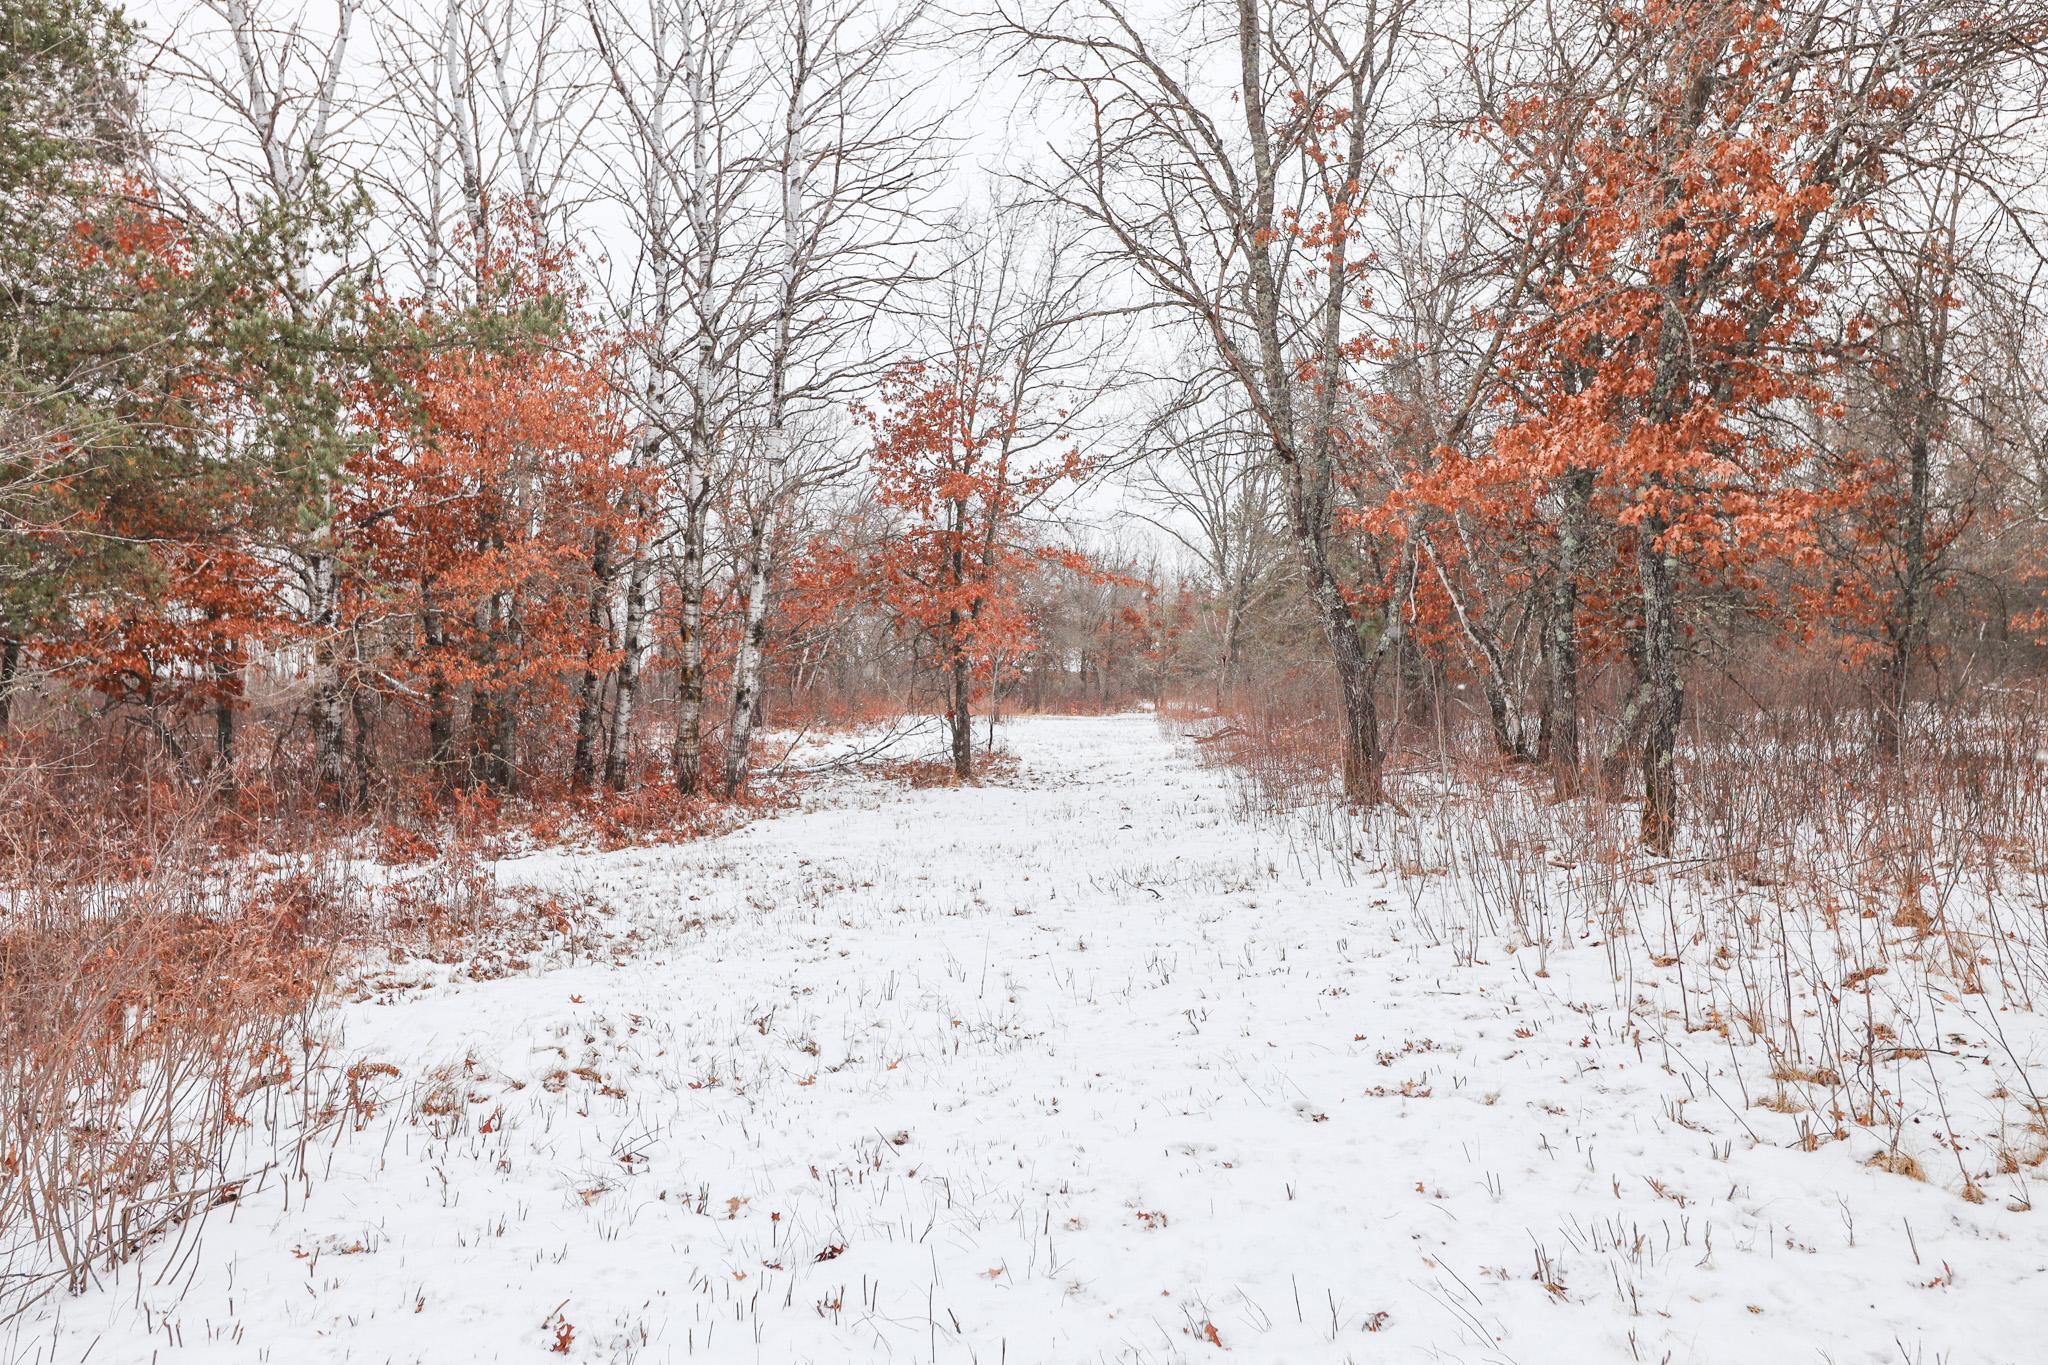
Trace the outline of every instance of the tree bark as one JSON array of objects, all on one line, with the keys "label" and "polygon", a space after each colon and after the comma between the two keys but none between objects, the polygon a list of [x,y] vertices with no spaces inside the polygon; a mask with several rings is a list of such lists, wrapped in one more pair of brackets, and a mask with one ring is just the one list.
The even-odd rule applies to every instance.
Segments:
[{"label": "tree bark", "polygon": [[1375,661],[1388,642],[1399,638],[1399,626],[1392,623],[1376,648],[1369,649],[1361,633],[1361,626],[1318,548],[1304,553],[1311,591],[1338,674],[1342,700],[1342,789],[1347,801],[1362,805],[1377,805],[1384,801],[1383,771],[1384,761],[1373,685],[1376,673]]},{"label": "tree bark", "polygon": [[503,646],[508,626],[505,593],[496,591],[488,596],[480,609],[484,656],[479,660],[482,677],[472,688],[469,718],[470,775],[473,782],[499,791],[509,789],[511,782],[510,762],[505,742],[510,716],[510,705],[505,686],[495,675],[504,655]]},{"label": "tree bark", "polygon": [[616,676],[614,703],[604,765],[604,786],[615,792],[624,792],[632,784],[634,768],[633,728],[644,654],[643,638],[649,603],[647,590],[650,570],[644,556],[636,556],[628,566],[624,619],[621,637],[621,657]]},{"label": "tree bark", "polygon": [[681,559],[678,651],[677,711],[672,766],[675,789],[685,796],[697,794],[702,784],[702,720],[705,697],[705,673],[702,635],[704,555],[702,513],[693,507],[687,515],[688,525]]},{"label": "tree bark", "polygon": [[944,647],[948,656],[948,714],[952,768],[956,777],[963,781],[973,780],[973,766],[970,659],[957,638],[962,616],[956,607],[949,615]]},{"label": "tree bark", "polygon": [[[219,790],[230,796],[235,788],[236,713],[241,690],[240,645],[216,638],[212,641],[208,666],[213,696],[214,744],[209,767]],[[209,610],[208,623],[217,627],[221,617],[219,610]]]},{"label": "tree bark", "polygon": [[760,681],[766,630],[765,622],[769,582],[769,541],[773,533],[773,525],[764,517],[751,527],[751,547],[742,630],[735,665],[723,783],[728,796],[737,798],[743,792],[749,776],[751,735],[760,703]]},{"label": "tree bark", "polygon": [[374,723],[367,694],[360,688],[351,690],[350,709],[353,721],[353,799],[357,809],[368,809],[372,795],[373,751]]},{"label": "tree bark", "polygon": [[610,641],[604,637],[605,615],[612,584],[612,556],[613,534],[609,527],[601,527],[593,534],[590,561],[592,580],[586,607],[585,663],[578,685],[576,740],[571,772],[571,788],[578,792],[588,791],[596,781],[604,685],[609,670],[598,669],[597,656]]},{"label": "tree bark", "polygon": [[1510,694],[1507,669],[1498,640],[1489,625],[1474,619],[1467,610],[1463,594],[1452,581],[1426,535],[1422,537],[1424,553],[1428,555],[1467,646],[1467,657],[1478,669],[1489,716],[1490,727],[1499,757],[1517,762],[1528,758],[1528,745],[1518,700]]},{"label": "tree bark", "polygon": [[1676,584],[1677,558],[1656,544],[1664,528],[1654,516],[1642,526],[1638,557],[1643,613],[1643,652],[1645,696],[1641,766],[1643,789],[1641,836],[1644,846],[1653,853],[1670,854],[1677,830],[1677,787],[1675,755],[1683,704],[1683,680],[1679,664]]},{"label": "tree bark", "polygon": [[455,730],[454,697],[446,679],[445,654],[447,642],[444,618],[434,599],[432,586],[422,585],[421,631],[426,648],[435,657],[427,688],[429,764],[436,785],[445,789],[450,783],[455,756]]},{"label": "tree bark", "polygon": [[1579,582],[1593,478],[1591,471],[1573,470],[1559,482],[1563,506],[1560,517],[1556,570],[1552,583],[1544,646],[1547,697],[1545,739],[1554,800],[1564,801],[1578,797],[1583,785],[1582,747],[1580,721],[1580,666],[1577,625]]},{"label": "tree bark", "polygon": [[214,710],[214,735],[213,768],[217,785],[224,794],[232,794],[237,788],[235,762],[236,740],[236,712],[231,702],[224,697],[216,699]]},{"label": "tree bark", "polygon": [[1300,471],[1286,461],[1297,482],[1289,499],[1295,542],[1308,588],[1337,672],[1342,697],[1342,791],[1348,802],[1375,806],[1385,800],[1383,781],[1384,759],[1374,692],[1378,661],[1389,646],[1399,644],[1402,634],[1397,612],[1390,607],[1385,630],[1370,648],[1363,637],[1361,625],[1331,568],[1322,525],[1311,499],[1299,488]]},{"label": "tree bark", "polygon": [[1237,673],[1241,643],[1241,626],[1243,613],[1240,594],[1233,592],[1226,598],[1218,664],[1214,685],[1214,701],[1217,709],[1221,710]]},{"label": "tree bark", "polygon": [[307,559],[312,626],[314,634],[314,692],[312,721],[314,741],[316,797],[321,804],[345,809],[350,804],[344,756],[345,692],[341,677],[334,557],[326,550],[315,550]]},{"label": "tree bark", "polygon": [[1924,641],[1929,560],[1927,538],[1931,467],[1929,437],[1923,425],[1913,433],[1908,450],[1908,495],[1903,512],[1900,583],[1886,626],[1888,650],[1883,664],[1882,691],[1877,716],[1877,745],[1882,756],[1896,761],[1901,755],[1913,665]]}]

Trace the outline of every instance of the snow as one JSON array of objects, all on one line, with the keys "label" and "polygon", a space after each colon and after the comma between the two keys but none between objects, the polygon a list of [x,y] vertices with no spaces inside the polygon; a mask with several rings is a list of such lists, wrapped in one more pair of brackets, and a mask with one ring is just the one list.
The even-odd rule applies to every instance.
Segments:
[{"label": "snow", "polygon": [[1393,866],[1338,869],[1298,822],[1242,817],[1228,780],[1149,716],[1020,719],[1005,728],[1018,770],[980,788],[916,790],[868,776],[833,779],[793,811],[684,847],[536,854],[500,864],[498,880],[603,901],[622,954],[558,958],[502,980],[440,979],[342,1008],[346,1053],[397,1067],[376,1117],[323,1141],[310,1181],[266,1179],[208,1219],[196,1257],[157,1252],[82,1297],[49,1302],[12,1345],[22,1361],[1133,1362],[2034,1362],[2048,1323],[2048,1228],[2040,1216],[1866,1166],[1852,1142],[1796,1150],[1788,1121],[1704,1096],[1735,1050],[1710,1034],[1677,1058],[1592,945],[1547,956],[1430,941]]}]

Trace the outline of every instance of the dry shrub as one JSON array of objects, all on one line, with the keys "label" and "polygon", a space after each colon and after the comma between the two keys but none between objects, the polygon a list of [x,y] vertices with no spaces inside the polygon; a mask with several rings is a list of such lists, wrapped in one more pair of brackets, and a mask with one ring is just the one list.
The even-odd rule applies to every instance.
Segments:
[{"label": "dry shrub", "polygon": [[[421,783],[385,805],[371,831],[376,857],[390,867],[469,862],[476,857],[503,858],[525,848],[582,843],[608,850],[659,843],[683,842],[731,831],[752,811],[789,803],[794,798],[786,780],[759,779],[739,802],[677,794],[666,770],[650,767],[625,792],[537,790],[511,795],[480,789],[441,790]],[[721,756],[707,748],[705,772],[715,772]]]},{"label": "dry shrub", "polygon": [[789,798],[784,788],[765,782],[755,782],[753,791],[739,803],[718,803],[704,796],[683,796],[668,782],[650,782],[626,794],[615,794],[591,804],[583,821],[600,848],[614,849],[651,843],[682,842],[728,832],[743,821],[747,807],[761,808],[786,802]]},{"label": "dry shrub", "polygon": [[[305,1178],[308,1145],[368,1120],[392,1067],[329,1057],[324,1004],[337,995],[410,985],[377,973],[395,961],[428,960],[482,979],[523,971],[546,949],[592,950],[606,938],[595,906],[543,891],[501,889],[490,865],[531,808],[491,799],[457,798],[430,828],[388,818],[361,842],[405,872],[361,878],[350,856],[355,831],[341,824],[287,831],[255,823],[220,794],[161,779],[109,787],[98,773],[98,799],[22,749],[0,753],[0,804],[13,813],[0,832],[0,1328],[53,1291],[79,1291],[165,1237],[194,1243],[209,1210],[235,1201],[273,1172]],[[645,813],[620,812],[621,828],[652,832],[679,824],[673,802],[649,799]]]},{"label": "dry shrub", "polygon": [[331,868],[302,863],[288,871],[259,871],[248,859],[220,858],[202,809],[175,809],[162,790],[148,794],[156,817],[121,831],[99,811],[71,810],[60,820],[34,766],[14,766],[0,776],[0,799],[19,813],[0,849],[0,1278],[0,1323],[59,1286],[76,1291],[172,1230],[189,1236],[206,1210],[231,1201],[281,1153],[301,1151],[327,1105],[319,1013],[329,968],[328,926],[338,885]]},{"label": "dry shrub", "polygon": [[[1308,821],[1337,876],[1384,875],[1422,935],[1469,962],[1532,949],[1541,976],[1563,948],[1598,944],[1615,983],[1616,1004],[1633,1012],[1642,1031],[1681,1052],[1700,1041],[1736,1058],[1729,1105],[1784,1114],[1783,1145],[1809,1151],[1861,1131],[1885,1150],[1884,1169],[1920,1172],[1973,1199],[2001,1175],[1991,1154],[2020,1149],[2048,1115],[2040,1054],[2048,1035],[2048,854],[2048,714],[2033,691],[1984,689],[1962,706],[1918,710],[1908,754],[1892,760],[1874,750],[1867,712],[1808,677],[1696,688],[1681,754],[1683,845],[1668,859],[1641,851],[1631,802],[1593,797],[1556,803],[1541,769],[1499,762],[1477,725],[1419,733],[1388,761],[1394,808],[1347,809],[1336,791],[1336,717],[1325,699],[1289,680],[1213,708],[1176,705],[1167,714],[1203,755],[1236,775],[1244,808]],[[2012,1207],[2029,1203],[2025,1179],[2006,1171]],[[1946,1146],[1924,1135],[1954,1130],[1962,1140]]]},{"label": "dry shrub", "polygon": [[370,914],[352,925],[347,936],[350,951],[341,973],[343,989],[359,999],[416,984],[414,977],[392,975],[392,967],[415,961],[454,967],[471,980],[494,980],[531,969],[539,956],[551,951],[588,957],[596,954],[609,938],[596,904],[533,888],[501,889],[490,876],[438,863],[427,877],[385,888],[373,898]]},{"label": "dry shrub", "polygon": [[[955,773],[950,758],[923,758],[884,762],[874,766],[873,771],[884,780],[901,782],[914,789],[963,786]],[[1020,768],[1014,755],[1001,751],[984,751],[976,754],[972,783],[978,785],[1004,782],[1015,778]]]},{"label": "dry shrub", "polygon": [[820,687],[808,687],[780,697],[772,715],[777,729],[807,733],[831,733],[890,725],[900,720],[908,712],[909,704],[899,692],[858,691],[846,692]]},{"label": "dry shrub", "polygon": [[[446,794],[416,783],[361,816],[294,809],[265,789],[209,787],[172,762],[84,748],[47,734],[0,747],[0,1003],[0,1330],[52,1292],[81,1290],[166,1238],[181,1256],[195,1248],[208,1211],[247,1196],[274,1172],[306,1179],[308,1145],[368,1121],[396,1070],[384,1063],[329,1057],[325,1004],[343,991],[360,996],[417,984],[392,964],[425,960],[483,980],[525,970],[544,952],[593,953],[611,940],[596,905],[549,892],[499,887],[492,861],[540,839],[585,839],[607,847],[716,834],[789,793],[771,784],[745,804],[681,798],[657,781],[628,796]],[[366,852],[385,866],[366,873],[355,860]]]},{"label": "dry shrub", "polygon": [[1266,810],[1295,809],[1324,798],[1341,765],[1341,735],[1333,708],[1318,681],[1291,675],[1273,680],[1271,687],[1237,690],[1218,699],[1214,706],[1170,701],[1161,714],[1192,738],[1206,758],[1242,775],[1250,785],[1241,793]]}]

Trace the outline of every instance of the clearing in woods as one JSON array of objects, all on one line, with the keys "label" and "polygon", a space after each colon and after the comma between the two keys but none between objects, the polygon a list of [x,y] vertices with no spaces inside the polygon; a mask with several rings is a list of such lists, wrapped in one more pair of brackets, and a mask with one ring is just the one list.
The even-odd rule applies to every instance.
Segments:
[{"label": "clearing in woods", "polygon": [[497,878],[602,901],[618,957],[562,957],[495,981],[445,971],[342,1009],[346,1051],[397,1068],[378,1116],[321,1154],[310,1185],[265,1180],[208,1220],[199,1257],[146,1260],[85,1297],[55,1300],[17,1346],[26,1360],[729,1362],[1608,1361],[2036,1361],[2048,1304],[2048,1234],[2039,1217],[1870,1167],[1853,1141],[1794,1151],[1788,1117],[1744,1100],[1724,1039],[1665,1037],[1653,979],[1622,979],[1599,944],[1537,956],[1483,943],[1474,961],[1420,929],[1416,886],[1369,852],[1345,868],[1298,824],[1243,816],[1228,778],[1149,715],[1014,721],[1006,731],[1016,770],[979,788],[918,790],[863,777],[829,783],[796,811],[687,847],[535,855],[500,864]]}]

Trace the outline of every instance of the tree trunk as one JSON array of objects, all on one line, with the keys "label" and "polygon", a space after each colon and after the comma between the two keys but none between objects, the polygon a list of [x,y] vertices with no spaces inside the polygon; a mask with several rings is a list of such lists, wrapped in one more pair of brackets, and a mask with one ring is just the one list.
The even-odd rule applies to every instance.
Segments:
[{"label": "tree trunk", "polygon": [[333,557],[325,551],[314,551],[308,558],[308,583],[311,624],[314,633],[313,728],[317,801],[340,808],[347,805],[344,741],[345,696],[340,674],[340,657],[336,641],[338,608],[335,598],[335,567]]},{"label": "tree trunk", "polygon": [[726,795],[737,798],[744,790],[749,774],[751,736],[759,705],[768,587],[768,542],[774,528],[764,522],[752,527],[752,545],[744,608],[744,619],[735,666],[724,776]]},{"label": "tree trunk", "polygon": [[[1473,619],[1466,609],[1464,597],[1444,569],[1430,542],[1424,537],[1422,552],[1428,555],[1466,644],[1468,660],[1477,667],[1488,711],[1490,727],[1499,757],[1510,762],[1528,758],[1528,746],[1518,700],[1510,695],[1507,670],[1499,644],[1490,625]],[[1418,653],[1410,636],[1405,653]]]},{"label": "tree trunk", "polygon": [[1241,594],[1233,592],[1226,598],[1218,665],[1214,686],[1215,709],[1221,710],[1237,673],[1241,643],[1243,611]]},{"label": "tree trunk", "polygon": [[518,723],[521,712],[521,702],[515,689],[508,689],[501,694],[493,728],[489,736],[493,769],[498,789],[507,792],[516,791],[519,785],[520,768],[517,749]]},{"label": "tree trunk", "polygon": [[599,528],[593,536],[590,564],[592,579],[586,607],[585,662],[578,688],[576,738],[571,774],[571,788],[578,792],[588,791],[596,780],[604,685],[607,671],[598,669],[597,657],[610,642],[604,636],[605,614],[611,588],[613,535],[609,528]]},{"label": "tree trunk", "polygon": [[604,785],[611,791],[624,792],[632,782],[634,765],[633,727],[644,653],[643,637],[648,609],[649,566],[644,556],[635,556],[628,569],[620,663],[617,670],[614,702],[604,767]]},{"label": "tree trunk", "polygon": [[216,783],[223,794],[232,795],[237,788],[236,767],[237,710],[239,699],[235,685],[239,680],[239,669],[228,660],[216,659],[213,665],[215,691],[214,712],[214,740],[212,766]]},{"label": "tree trunk", "polygon": [[1645,699],[1641,764],[1643,787],[1641,838],[1646,849],[1659,854],[1671,853],[1677,827],[1677,787],[1675,755],[1683,704],[1683,682],[1679,664],[1676,590],[1677,560],[1656,543],[1665,527],[1654,516],[1641,527],[1637,558],[1642,589]]},{"label": "tree trunk", "polygon": [[973,779],[971,692],[970,662],[966,650],[958,645],[959,613],[956,609],[950,614],[945,645],[948,656],[948,714],[951,742],[951,761],[955,776],[964,781]]},{"label": "tree trunk", "polygon": [[217,785],[223,793],[231,795],[237,788],[235,764],[236,734],[236,713],[232,703],[224,697],[216,700],[214,708],[214,748],[212,764]]},{"label": "tree trunk", "polygon": [[1901,584],[1886,624],[1888,651],[1883,664],[1882,688],[1877,717],[1877,745],[1882,756],[1895,760],[1901,756],[1912,669],[1924,641],[1928,570],[1927,524],[1931,477],[1930,441],[1924,425],[1913,434],[1908,451],[1909,491],[1903,510]]},{"label": "tree trunk", "polygon": [[436,785],[445,788],[450,782],[455,755],[455,722],[453,693],[447,682],[445,652],[447,648],[445,625],[439,606],[435,604],[431,587],[422,586],[423,607],[420,618],[423,641],[434,660],[427,688],[429,764]]},{"label": "tree trunk", "polygon": [[1373,671],[1366,660],[1363,645],[1353,632],[1354,647],[1338,649],[1340,680],[1344,695],[1345,745],[1342,769],[1343,790],[1348,801],[1369,807],[1385,802],[1383,779],[1384,756],[1379,741],[1379,728],[1373,692]]},{"label": "tree trunk", "polygon": [[698,793],[702,779],[702,719],[705,696],[705,676],[702,635],[704,546],[701,512],[691,510],[681,562],[676,720],[672,765],[675,789],[685,796]]},{"label": "tree trunk", "polygon": [[1552,584],[1545,640],[1547,702],[1545,736],[1554,800],[1574,799],[1583,787],[1580,717],[1580,665],[1577,629],[1578,587],[1593,477],[1590,471],[1574,470],[1560,482],[1564,506],[1560,519],[1556,570]]},{"label": "tree trunk", "polygon": [[473,782],[499,791],[509,788],[511,780],[509,758],[504,745],[509,703],[503,684],[497,678],[507,626],[505,594],[498,592],[489,595],[480,610],[484,646],[479,681],[472,687],[469,722],[470,775]]},{"label": "tree trunk", "polygon": [[[489,737],[493,766],[500,790],[515,791],[519,786],[520,768],[517,744],[520,720],[524,704],[522,684],[510,681],[501,689],[495,723]],[[510,658],[515,661],[523,656],[525,646],[523,614],[517,590],[503,594],[504,627],[503,632]]]},{"label": "tree trunk", "polygon": [[995,744],[997,726],[1001,723],[1002,707],[1002,688],[1000,682],[1002,675],[1004,656],[998,654],[992,661],[991,673],[992,677],[989,698],[990,706],[984,748],[992,748]]},{"label": "tree trunk", "polygon": [[217,608],[207,611],[206,620],[216,633],[210,643],[208,669],[213,698],[214,741],[209,770],[221,792],[230,796],[235,788],[236,711],[241,687],[240,644],[220,639],[217,633],[222,614]]},{"label": "tree trunk", "polygon": [[1391,612],[1387,631],[1375,648],[1368,649],[1357,619],[1327,563],[1320,539],[1298,523],[1297,538],[1304,562],[1303,566],[1338,676],[1343,704],[1342,790],[1347,801],[1360,805],[1376,805],[1384,802],[1383,772],[1384,760],[1373,688],[1380,651],[1400,639],[1400,629]]},{"label": "tree trunk", "polygon": [[358,808],[368,808],[372,793],[373,758],[372,753],[374,725],[367,694],[358,688],[351,691],[350,704],[354,727],[352,751],[354,771],[354,800]]},{"label": "tree trunk", "polygon": [[1482,687],[1488,709],[1490,726],[1498,757],[1511,762],[1527,760],[1528,747],[1517,721],[1517,709],[1511,703],[1500,675],[1491,669],[1482,667],[1481,672]]},{"label": "tree trunk", "polygon": [[467,741],[468,749],[467,773],[470,785],[497,789],[502,784],[494,763],[493,739],[498,729],[499,696],[496,689],[479,684],[472,691],[469,708]]}]

